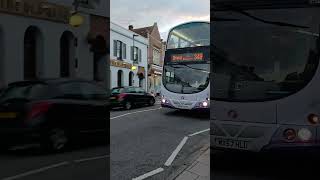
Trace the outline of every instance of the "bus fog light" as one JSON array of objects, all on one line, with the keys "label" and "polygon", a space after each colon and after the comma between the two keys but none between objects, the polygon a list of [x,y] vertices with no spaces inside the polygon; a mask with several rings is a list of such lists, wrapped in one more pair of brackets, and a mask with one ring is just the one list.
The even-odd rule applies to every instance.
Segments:
[{"label": "bus fog light", "polygon": [[202,106],[205,107],[209,106],[208,105],[208,102],[202,102]]},{"label": "bus fog light", "polygon": [[319,124],[319,122],[320,120],[318,115],[314,114],[310,114],[308,117],[308,119],[309,123],[314,124]]},{"label": "bus fog light", "polygon": [[286,129],[283,134],[284,138],[289,141],[293,141],[296,137],[296,133],[294,129]]},{"label": "bus fog light", "polygon": [[303,141],[307,141],[311,139],[312,135],[311,131],[309,129],[303,128],[299,130],[298,133],[298,137]]}]

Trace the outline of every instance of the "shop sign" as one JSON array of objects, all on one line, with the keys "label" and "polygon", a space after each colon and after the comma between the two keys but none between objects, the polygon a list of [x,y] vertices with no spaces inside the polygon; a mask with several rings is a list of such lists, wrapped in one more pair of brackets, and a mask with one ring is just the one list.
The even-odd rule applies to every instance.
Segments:
[{"label": "shop sign", "polygon": [[54,21],[58,22],[67,23],[69,22],[70,12],[70,8],[65,6],[59,5],[52,3],[46,2],[42,0],[0,0],[0,12],[11,14],[19,15],[23,16],[36,18]]},{"label": "shop sign", "polygon": [[111,66],[123,68],[131,69],[132,68],[132,64],[117,60],[111,60]]}]

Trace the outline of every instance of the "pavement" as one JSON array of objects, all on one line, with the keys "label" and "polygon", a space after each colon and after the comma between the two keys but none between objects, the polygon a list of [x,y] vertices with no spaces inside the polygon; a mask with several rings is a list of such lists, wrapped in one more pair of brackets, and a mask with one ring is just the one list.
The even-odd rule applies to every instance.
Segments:
[{"label": "pavement", "polygon": [[173,179],[178,180],[210,180],[210,149],[207,147],[205,151],[202,151],[202,152],[198,158],[189,166],[184,170],[183,169],[182,173],[175,178]]}]

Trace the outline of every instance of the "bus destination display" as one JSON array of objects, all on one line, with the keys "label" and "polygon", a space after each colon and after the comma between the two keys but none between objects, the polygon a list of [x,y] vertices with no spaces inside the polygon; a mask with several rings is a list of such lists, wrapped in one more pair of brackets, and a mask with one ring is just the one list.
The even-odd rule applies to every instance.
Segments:
[{"label": "bus destination display", "polygon": [[183,61],[200,61],[204,60],[204,54],[202,53],[186,53],[182,54],[175,54],[171,56],[171,60],[172,62]]}]

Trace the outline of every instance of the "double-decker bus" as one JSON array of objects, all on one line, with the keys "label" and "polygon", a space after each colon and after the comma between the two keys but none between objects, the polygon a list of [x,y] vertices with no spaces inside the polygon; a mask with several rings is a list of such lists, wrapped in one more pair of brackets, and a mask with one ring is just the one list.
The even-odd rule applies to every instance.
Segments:
[{"label": "double-decker bus", "polygon": [[161,91],[162,98],[161,101],[161,106],[176,109],[199,110],[197,109],[205,110],[209,110],[210,102],[209,100],[210,96],[209,86],[210,78],[209,80],[210,68],[210,23],[208,22],[192,22],[184,23],[174,27],[169,31],[164,61]]},{"label": "double-decker bus", "polygon": [[214,106],[211,110],[211,146],[216,149],[231,150],[241,150],[257,152],[279,150],[309,150],[320,146],[320,123],[319,119],[320,113],[320,70],[319,66],[320,50],[319,32],[320,28],[320,10],[319,1],[294,0],[215,0],[212,5],[214,15],[211,25],[211,40],[212,46],[211,53],[212,63],[214,67],[212,70],[211,83],[214,83],[214,88],[211,93],[211,98],[214,102]]}]

